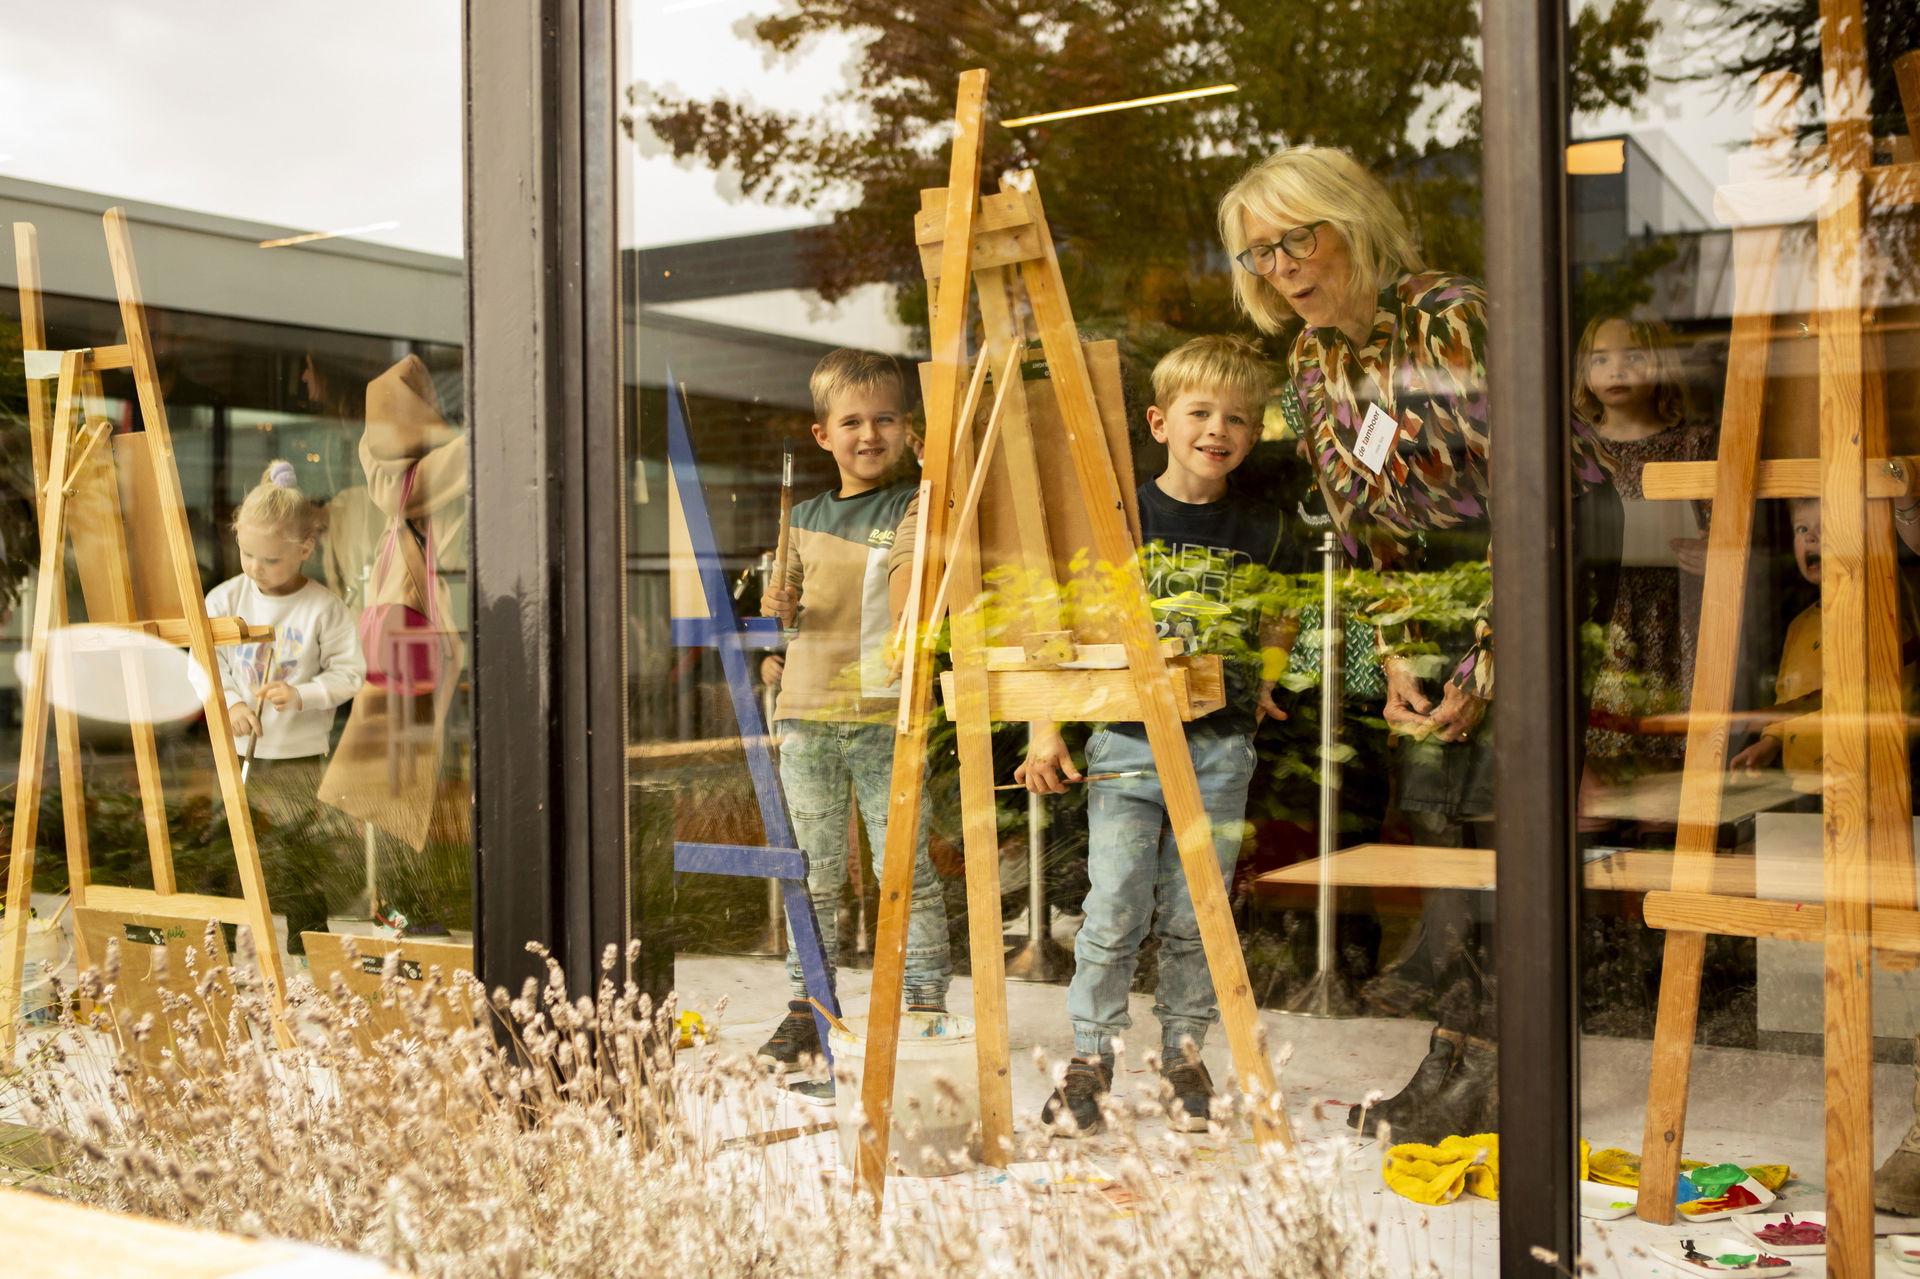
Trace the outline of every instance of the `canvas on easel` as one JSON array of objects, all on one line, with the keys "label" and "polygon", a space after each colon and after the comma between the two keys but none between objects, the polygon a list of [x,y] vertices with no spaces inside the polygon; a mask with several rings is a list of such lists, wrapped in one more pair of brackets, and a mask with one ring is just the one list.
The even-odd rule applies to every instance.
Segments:
[{"label": "canvas on easel", "polygon": [[[1722,188],[1717,204],[1733,231],[1735,310],[1718,458],[1715,462],[1647,466],[1647,497],[1714,500],[1671,888],[1645,897],[1646,922],[1667,931],[1637,1206],[1641,1218],[1665,1224],[1675,1210],[1706,937],[1724,935],[1821,942],[1825,952],[1825,1126],[1829,1274],[1863,1278],[1874,1272],[1871,967],[1876,949],[1909,964],[1919,948],[1892,500],[1920,493],[1920,459],[1896,451],[1915,446],[1891,433],[1884,344],[1904,339],[1897,325],[1868,310],[1875,230],[1912,217],[1920,198],[1920,165],[1874,165],[1867,123],[1866,55],[1858,0],[1821,5],[1827,115],[1826,170]],[[1821,890],[1804,901],[1755,900],[1716,880],[1717,839],[1756,498],[1818,497],[1821,501],[1821,625],[1825,816]],[[1818,308],[1801,334],[1780,332],[1774,306],[1776,269],[1789,228],[1815,222]],[[1775,74],[1761,84],[1760,153],[1782,155],[1798,79]],[[1907,101],[1908,120],[1920,120],[1920,102]]]},{"label": "canvas on easel", "polygon": [[[1036,184],[1003,183],[997,193],[979,197],[987,74],[975,69],[961,75],[948,186],[924,193],[915,232],[928,278],[933,357],[924,370],[926,441],[903,636],[902,704],[895,740],[862,1097],[867,1127],[858,1154],[858,1179],[877,1205],[883,1198],[915,843],[920,823],[934,682],[933,639],[946,613],[952,622],[949,714],[955,723],[961,788],[983,1151],[986,1163],[1003,1166],[1013,1151],[991,725],[1011,718],[1138,719],[1146,726],[1241,1086],[1253,1098],[1256,1137],[1290,1142],[1182,724],[1202,711],[1198,694],[1219,659],[1168,655],[1156,630],[1137,555],[1137,520],[1130,517],[1131,483],[1121,483],[1124,432],[1111,353],[1081,343]],[[984,335],[976,360],[968,360],[971,305],[977,290]],[[1045,369],[1028,395],[1029,322]],[[1014,708],[1011,683],[1026,684],[1030,704]],[[998,495],[988,493],[995,465],[1003,467]],[[1088,692],[1103,681],[1114,686],[1104,698]]]},{"label": "canvas on easel", "polygon": [[[256,837],[215,661],[216,645],[271,641],[272,632],[235,618],[209,618],[124,211],[115,208],[103,215],[105,238],[126,338],[124,345],[47,352],[33,229],[16,225],[40,531],[40,555],[22,690],[23,724],[0,948],[0,1065],[11,1064],[16,1037],[49,717],[54,721],[67,843],[68,887],[75,907],[122,917],[182,921],[193,931],[214,920],[248,926],[280,1045],[292,1045],[284,1017],[286,985]],[[181,648],[211,741],[213,761],[243,896],[227,898],[178,892],[154,731],[151,678],[138,654],[155,643]],[[151,889],[92,884],[74,700],[74,653],[92,646],[122,653],[126,720],[130,725],[152,877]],[[85,417],[87,404],[99,402],[101,372],[130,369],[144,427],[139,436],[116,437],[109,420]],[[89,625],[70,626],[66,581],[70,544]],[[126,467],[130,505],[123,505],[121,468]],[[50,411],[43,383],[55,383]],[[88,951],[82,960],[98,963],[104,956]]]}]

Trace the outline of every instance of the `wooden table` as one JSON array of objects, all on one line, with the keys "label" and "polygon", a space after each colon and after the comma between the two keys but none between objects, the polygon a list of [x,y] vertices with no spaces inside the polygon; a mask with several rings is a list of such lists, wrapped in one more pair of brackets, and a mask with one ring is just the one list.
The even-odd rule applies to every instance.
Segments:
[{"label": "wooden table", "polygon": [[[1495,853],[1491,850],[1409,845],[1365,844],[1342,850],[1328,858],[1335,887],[1405,887],[1491,890],[1495,888]],[[1674,854],[1661,851],[1621,851],[1586,864],[1585,879],[1587,889],[1644,893],[1669,889]],[[1744,855],[1714,856],[1712,891],[1730,895],[1753,896],[1755,858]],[[1313,859],[1262,874],[1253,880],[1256,892],[1284,892],[1297,885],[1318,885],[1323,859]],[[1806,891],[1817,900],[1820,886],[1818,863],[1811,865]]]},{"label": "wooden table", "polygon": [[[24,1191],[0,1188],[0,1236],[8,1239],[5,1273],[44,1279],[226,1279],[229,1275],[258,1279],[322,1273],[314,1250],[287,1244],[241,1238],[113,1212]],[[326,1264],[325,1273],[345,1279],[402,1279],[398,1273],[371,1259],[338,1252]]]}]

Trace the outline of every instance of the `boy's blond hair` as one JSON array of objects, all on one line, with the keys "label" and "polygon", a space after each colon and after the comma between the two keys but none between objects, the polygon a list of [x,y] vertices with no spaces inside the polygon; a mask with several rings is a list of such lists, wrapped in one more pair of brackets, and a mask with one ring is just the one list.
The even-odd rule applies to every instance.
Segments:
[{"label": "boy's blond hair", "polygon": [[1231,335],[1209,335],[1192,339],[1165,355],[1155,366],[1151,376],[1155,404],[1165,411],[1181,392],[1197,390],[1208,392],[1224,390],[1243,393],[1256,409],[1266,401],[1273,387],[1273,367],[1256,344],[1243,337]]},{"label": "boy's blond hair", "polygon": [[[1383,184],[1343,149],[1302,145],[1283,149],[1252,166],[1223,196],[1219,208],[1219,231],[1230,260],[1249,246],[1243,218],[1248,211],[1279,227],[1300,226],[1323,221],[1334,227],[1347,243],[1352,272],[1348,285],[1362,298],[1370,298],[1398,276],[1423,269],[1420,256],[1406,222]],[[1275,333],[1295,312],[1269,281],[1235,266],[1231,269],[1237,302],[1263,332]]]},{"label": "boy's blond hair", "polygon": [[902,412],[906,409],[907,384],[900,364],[893,356],[878,352],[848,348],[840,348],[828,353],[817,365],[810,378],[809,386],[816,423],[827,424],[832,398],[845,391],[855,389],[876,389],[890,382],[900,394]]}]

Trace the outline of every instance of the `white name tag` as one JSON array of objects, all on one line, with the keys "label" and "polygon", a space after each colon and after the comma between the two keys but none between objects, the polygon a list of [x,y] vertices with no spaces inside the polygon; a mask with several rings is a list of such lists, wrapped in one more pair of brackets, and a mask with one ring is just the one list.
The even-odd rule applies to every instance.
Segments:
[{"label": "white name tag", "polygon": [[1357,462],[1371,474],[1378,475],[1395,442],[1398,432],[1398,422],[1374,403],[1369,408],[1357,434],[1353,452]]}]

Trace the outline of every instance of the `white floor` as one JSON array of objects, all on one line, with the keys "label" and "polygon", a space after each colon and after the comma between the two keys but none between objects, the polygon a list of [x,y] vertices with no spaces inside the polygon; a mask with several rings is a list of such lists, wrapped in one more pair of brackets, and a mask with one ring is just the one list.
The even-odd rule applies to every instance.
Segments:
[{"label": "white floor", "polygon": [[[1468,1197],[1443,1207],[1428,1207],[1400,1198],[1380,1182],[1378,1149],[1353,1140],[1344,1125],[1346,1107],[1373,1089],[1395,1092],[1425,1050],[1429,1026],[1409,1021],[1361,1019],[1323,1022],[1269,1011],[1262,1016],[1272,1044],[1292,1048],[1282,1081],[1295,1131],[1320,1165],[1338,1169],[1396,1268],[1412,1274],[1431,1265],[1444,1275],[1496,1275],[1497,1204]],[[1779,1203],[1784,1211],[1823,1207],[1821,1064],[1818,1059],[1701,1047],[1695,1057],[1687,1154],[1709,1162],[1786,1163],[1794,1170]],[[764,958],[682,954],[676,968],[682,1003],[716,1022],[722,1049],[752,1053],[786,1012],[778,961]],[[1037,1117],[1050,1085],[1030,1061],[1036,1046],[1057,1061],[1071,1052],[1062,986],[1015,982],[1007,988],[1018,1142],[1024,1147],[1073,1145],[1098,1161],[1103,1140],[1050,1138],[1038,1131]],[[1596,1148],[1639,1149],[1650,1049],[1648,1043],[1589,1038],[1582,1059],[1582,1135]],[[1653,1258],[1649,1247],[1709,1231],[1702,1225],[1659,1227],[1631,1219],[1584,1223],[1583,1256],[1600,1276],[1656,1276],[1676,1273]],[[1877,1155],[1896,1145],[1911,1116],[1912,1071],[1899,1065],[1876,1069]],[[895,1180],[892,1194],[966,1194],[977,1188],[965,1177]],[[851,970],[841,975],[843,1009],[853,1016],[865,1012],[869,974]],[[1139,1046],[1153,1046],[1157,1035],[1149,996],[1134,996],[1131,1011]],[[1217,1157],[1236,1157],[1230,1147],[1251,1142],[1242,1134],[1236,1141],[1204,1136],[1181,1138]],[[1215,1077],[1223,1080],[1231,1068],[1223,1037],[1216,1035],[1205,1051]],[[971,1011],[971,983],[957,979],[948,1006],[959,1014]],[[1121,1096],[1145,1081],[1137,1061],[1115,1084]],[[1796,1273],[1824,1274],[1822,1260],[1798,1258]],[[1880,1233],[1911,1226],[1905,1219],[1881,1217]],[[808,1139],[830,1154],[835,1139],[825,1134]],[[800,1110],[790,1122],[801,1123],[820,1112]],[[1880,1274],[1900,1273],[1883,1254]]]}]

